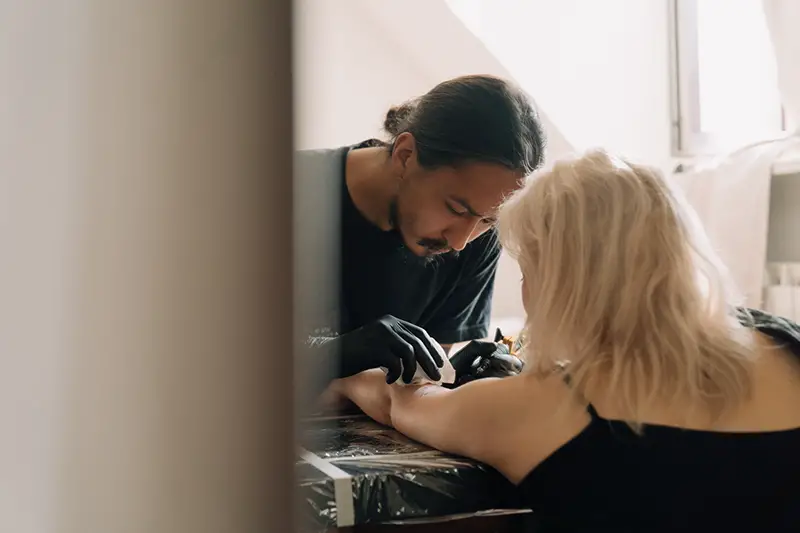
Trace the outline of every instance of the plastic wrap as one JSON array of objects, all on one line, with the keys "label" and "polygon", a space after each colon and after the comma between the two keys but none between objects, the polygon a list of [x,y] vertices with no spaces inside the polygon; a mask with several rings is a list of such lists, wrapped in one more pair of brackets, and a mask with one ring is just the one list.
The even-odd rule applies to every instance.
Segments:
[{"label": "plastic wrap", "polygon": [[320,528],[435,518],[456,515],[469,515],[500,509],[514,509],[515,488],[494,470],[473,461],[438,452],[413,441],[393,430],[380,425],[360,414],[337,417],[319,418],[302,421],[301,436],[304,449],[296,464],[296,476],[301,493],[303,522]]}]

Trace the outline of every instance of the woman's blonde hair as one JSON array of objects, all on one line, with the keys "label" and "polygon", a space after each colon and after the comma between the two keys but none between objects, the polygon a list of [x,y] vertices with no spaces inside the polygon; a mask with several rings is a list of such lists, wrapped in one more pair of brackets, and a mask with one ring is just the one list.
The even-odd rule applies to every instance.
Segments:
[{"label": "woman's blonde hair", "polygon": [[519,262],[524,278],[523,288],[527,314],[524,334],[524,357],[530,370],[547,373],[564,360],[573,389],[581,394],[589,384],[603,383],[637,427],[642,409],[652,401],[680,399],[707,407],[717,416],[747,396],[751,388],[750,364],[754,353],[749,336],[733,317],[734,296],[727,274],[692,209],[656,169],[632,163],[595,149],[580,157],[556,163],[552,169],[530,177],[525,186],[504,204],[498,222],[503,247]]}]

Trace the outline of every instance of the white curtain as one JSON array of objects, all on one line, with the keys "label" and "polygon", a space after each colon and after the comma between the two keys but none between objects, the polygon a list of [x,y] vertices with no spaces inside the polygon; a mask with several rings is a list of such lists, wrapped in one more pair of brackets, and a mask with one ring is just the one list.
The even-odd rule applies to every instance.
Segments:
[{"label": "white curtain", "polygon": [[774,49],[777,65],[781,95],[788,123],[795,127],[795,132],[779,140],[768,140],[748,146],[684,173],[675,175],[675,179],[684,190],[688,199],[692,203],[722,258],[730,269],[733,280],[744,296],[746,305],[759,308],[764,307],[763,295],[764,275],[766,265],[771,177],[774,162],[785,154],[800,151],[800,85],[800,34],[796,27],[800,19],[800,3],[796,0],[763,0],[764,12]]}]

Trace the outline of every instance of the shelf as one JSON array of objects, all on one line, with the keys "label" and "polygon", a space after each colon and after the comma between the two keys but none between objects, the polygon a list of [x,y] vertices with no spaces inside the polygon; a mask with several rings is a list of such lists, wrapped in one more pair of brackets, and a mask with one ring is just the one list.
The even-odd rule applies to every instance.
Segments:
[{"label": "shelf", "polygon": [[800,151],[796,151],[785,155],[778,160],[773,165],[773,176],[780,176],[785,175],[800,174]]}]

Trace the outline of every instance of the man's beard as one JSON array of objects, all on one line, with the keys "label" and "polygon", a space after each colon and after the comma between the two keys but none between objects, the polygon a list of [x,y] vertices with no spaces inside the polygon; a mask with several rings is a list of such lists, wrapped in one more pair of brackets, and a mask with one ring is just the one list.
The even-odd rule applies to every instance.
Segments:
[{"label": "man's beard", "polygon": [[[424,248],[426,252],[424,258],[428,260],[434,259],[438,256],[451,250],[446,240],[442,239],[437,239],[423,238],[417,241],[417,244]],[[396,234],[405,247],[406,245],[400,230],[401,224],[397,197],[393,197],[389,207],[389,222],[392,229]]]}]

